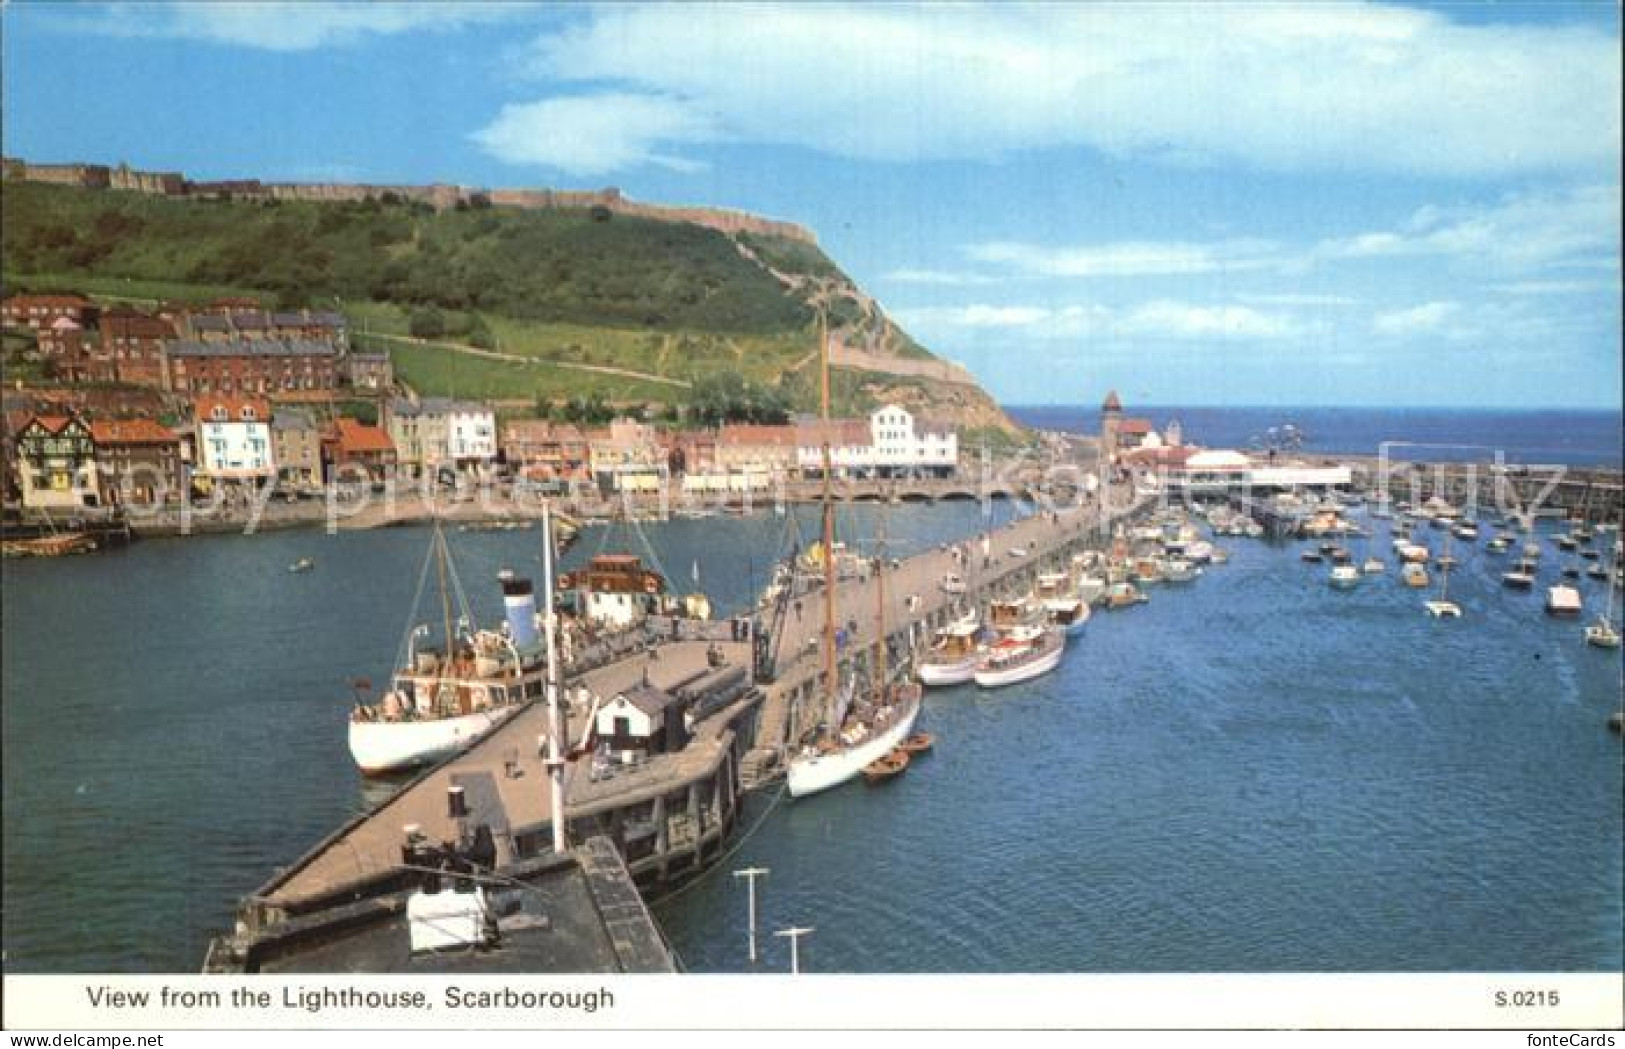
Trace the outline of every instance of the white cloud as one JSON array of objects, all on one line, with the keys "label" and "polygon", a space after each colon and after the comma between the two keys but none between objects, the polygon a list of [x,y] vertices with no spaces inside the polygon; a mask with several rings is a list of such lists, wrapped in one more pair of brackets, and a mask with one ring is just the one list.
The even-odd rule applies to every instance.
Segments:
[{"label": "white cloud", "polygon": [[127,36],[168,37],[276,51],[301,51],[353,43],[368,36],[457,27],[511,18],[527,11],[532,5],[515,3],[360,2],[291,3],[234,1],[163,4],[115,4],[89,15],[83,9],[69,15],[69,24],[81,30]]},{"label": "white cloud", "polygon": [[1029,338],[1051,340],[1084,338],[1148,340],[1244,340],[1273,341],[1306,337],[1319,328],[1287,312],[1257,310],[1250,307],[1231,305],[1208,306],[1158,299],[1127,308],[1114,308],[1095,303],[1059,306],[978,304],[894,310],[893,315],[907,327],[938,333],[1014,330]]},{"label": "white cloud", "polygon": [[983,285],[995,283],[994,278],[980,274],[928,269],[905,268],[890,271],[882,275],[881,279],[888,282],[906,284],[948,286]]},{"label": "white cloud", "polygon": [[1620,57],[1617,39],[1600,30],[1576,26],[1464,25],[1442,13],[1379,5],[855,5],[709,5],[602,6],[533,42],[526,60],[537,78],[671,99],[691,108],[690,125],[715,126],[737,140],[799,146],[841,156],[882,160],[993,159],[1022,150],[1085,147],[1118,156],[1285,171],[1377,171],[1439,176],[1493,176],[1550,170],[1616,171],[1620,146]]},{"label": "white cloud", "polygon": [[1504,294],[1523,296],[1548,295],[1592,294],[1610,292],[1617,295],[1621,289],[1618,281],[1588,280],[1529,280],[1493,285],[1491,290]]},{"label": "white cloud", "polygon": [[966,253],[976,261],[1009,265],[1028,274],[1058,277],[1180,275],[1260,269],[1278,265],[1276,244],[1261,240],[1236,240],[1208,243],[1164,242],[1122,242],[1078,247],[1058,248],[1015,242],[992,242],[967,246]]},{"label": "white cloud", "polygon": [[636,95],[606,95],[589,98],[557,98],[529,104],[505,106],[494,123],[474,134],[473,139],[498,158],[511,163],[543,163],[577,175],[598,175],[632,166],[650,163],[680,170],[693,170],[694,161],[658,151],[671,141],[709,141],[720,137],[715,126],[687,107],[671,99]]},{"label": "white cloud", "polygon": [[1315,247],[1313,255],[1320,260],[1434,256],[1449,257],[1516,270],[1527,270],[1556,265],[1590,265],[1618,259],[1621,200],[1619,187],[1598,185],[1553,192],[1510,194],[1491,206],[1422,207],[1415,212],[1400,231],[1383,231],[1325,240]]},{"label": "white cloud", "polygon": [[1318,307],[1337,307],[1358,305],[1362,300],[1350,296],[1338,294],[1304,293],[1283,292],[1285,293],[1241,293],[1236,296],[1239,301],[1250,304],[1265,305]]},{"label": "white cloud", "polygon": [[1407,337],[1416,335],[1441,332],[1462,311],[1459,302],[1435,301],[1412,307],[1380,312],[1372,318],[1372,330],[1379,335],[1393,337]]},{"label": "white cloud", "polygon": [[1199,306],[1164,300],[1158,300],[1138,307],[1119,322],[1117,329],[1122,334],[1129,335],[1186,339],[1276,339],[1297,337],[1305,334],[1305,326],[1290,315],[1256,310],[1245,306]]}]

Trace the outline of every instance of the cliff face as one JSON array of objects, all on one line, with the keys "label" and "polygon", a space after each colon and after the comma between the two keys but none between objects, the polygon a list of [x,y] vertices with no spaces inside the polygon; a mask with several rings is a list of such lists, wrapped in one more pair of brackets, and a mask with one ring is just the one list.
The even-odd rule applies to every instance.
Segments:
[{"label": "cliff face", "polygon": [[[680,402],[682,390],[720,374],[737,376],[805,411],[816,407],[817,319],[825,318],[846,402],[857,409],[891,400],[960,426],[1017,430],[971,376],[920,347],[820,250],[812,233],[800,226],[724,209],[676,207],[631,201],[618,191],[482,190],[448,185],[400,186],[193,181],[181,175],[87,165],[34,165],[6,159],[3,234],[7,284],[48,273],[53,284],[142,281],[169,287],[226,287],[254,291],[289,305],[338,299],[370,314],[378,334],[407,334],[406,319],[430,310],[443,312],[445,341],[507,352],[480,365],[484,389],[504,395],[552,396],[546,375],[522,362],[546,364],[566,380],[556,396],[596,393]],[[441,382],[469,384],[471,365],[401,351],[407,379],[433,393]],[[604,376],[618,373],[653,380],[635,391],[617,391]]]}]

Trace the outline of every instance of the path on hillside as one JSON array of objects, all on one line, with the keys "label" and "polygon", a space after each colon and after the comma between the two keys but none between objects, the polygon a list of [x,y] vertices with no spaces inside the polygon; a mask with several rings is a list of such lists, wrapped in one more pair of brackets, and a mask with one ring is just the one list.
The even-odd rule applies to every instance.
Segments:
[{"label": "path on hillside", "polygon": [[471,345],[429,340],[421,338],[378,333],[367,333],[367,337],[447,350],[461,354],[517,364],[550,366],[572,370],[629,378],[687,389],[692,388],[692,382],[623,368],[567,362],[541,357],[535,357],[479,348]]}]

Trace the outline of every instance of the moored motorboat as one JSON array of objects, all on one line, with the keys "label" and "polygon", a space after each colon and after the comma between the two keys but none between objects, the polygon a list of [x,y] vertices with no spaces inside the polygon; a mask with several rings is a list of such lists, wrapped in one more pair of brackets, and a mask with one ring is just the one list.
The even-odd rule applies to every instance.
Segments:
[{"label": "moored motorboat", "polygon": [[1519,561],[1512,569],[1502,574],[1502,580],[1505,586],[1515,589],[1531,589],[1535,580],[1535,565],[1528,561]]},{"label": "moored motorboat", "polygon": [[314,568],[314,561],[309,558],[302,558],[289,565],[288,571],[291,573],[302,573],[310,571]]},{"label": "moored motorboat", "polygon": [[1149,597],[1129,582],[1122,582],[1111,585],[1106,592],[1106,607],[1110,610],[1116,610],[1147,602]]},{"label": "moored motorboat", "polygon": [[980,628],[974,614],[948,625],[938,632],[936,639],[917,669],[917,674],[921,682],[928,687],[940,687],[970,682],[986,651],[979,641]]},{"label": "moored motorboat", "polygon": [[1065,650],[1065,633],[1053,627],[1025,626],[1013,630],[993,646],[974,676],[977,685],[984,688],[1002,687],[1027,681],[1052,671],[1058,664]]},{"label": "moored motorboat", "polygon": [[1582,601],[1578,590],[1567,585],[1559,584],[1549,588],[1545,607],[1548,614],[1565,617],[1578,616],[1582,610]]},{"label": "moored motorboat", "polygon": [[1061,629],[1069,636],[1075,636],[1082,633],[1090,617],[1090,609],[1087,603],[1076,597],[1054,598],[1045,601],[1043,607],[1050,623]]},{"label": "moored motorboat", "polygon": [[1359,583],[1361,576],[1358,570],[1351,565],[1337,565],[1332,569],[1329,582],[1333,588],[1345,589],[1354,587]]},{"label": "moored motorboat", "polygon": [[1423,588],[1429,585],[1430,581],[1428,573],[1425,567],[1419,563],[1413,562],[1406,562],[1403,568],[1402,577],[1406,585],[1415,588]]}]

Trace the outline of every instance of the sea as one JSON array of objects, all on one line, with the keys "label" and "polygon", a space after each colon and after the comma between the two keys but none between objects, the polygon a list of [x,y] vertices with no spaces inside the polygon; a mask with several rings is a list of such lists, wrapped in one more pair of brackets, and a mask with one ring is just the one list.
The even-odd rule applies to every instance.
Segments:
[{"label": "sea", "polygon": [[[1604,725],[1621,703],[1621,654],[1584,645],[1583,623],[1544,616],[1540,599],[1564,559],[1548,535],[1534,593],[1501,587],[1502,558],[1460,543],[1449,589],[1464,618],[1436,622],[1390,570],[1340,592],[1288,542],[1222,538],[1232,557],[1189,583],[1154,586],[1149,604],[1095,616],[1053,675],[993,693],[966,687],[929,692],[921,719],[937,746],[896,781],[793,800],[771,789],[753,796],[728,854],[705,875],[651,903],[688,972],[748,971],[746,889],[730,870],[760,865],[761,971],[788,971],[787,942],[765,931],[807,925],[799,962],[809,972],[1164,972],[1617,971],[1622,967],[1625,884],[1621,739]],[[330,535],[318,530],[143,540],[96,556],[5,563],[3,598],[4,969],[9,972],[197,972],[210,936],[230,930],[237,902],[341,823],[389,792],[357,775],[344,746],[350,678],[385,679],[414,618],[409,610],[430,530],[408,527]],[[589,527],[565,560],[569,568],[602,548],[640,553],[686,587],[696,573],[722,616],[747,607],[778,555],[817,534],[813,512]],[[905,555],[1032,511],[1016,501],[843,508],[839,528],[852,544],[871,547],[883,524],[890,551]],[[539,572],[535,531],[451,533],[457,571],[479,622],[500,618],[499,569]],[[1607,600],[1602,582],[1580,579],[1587,621]],[[1374,550],[1387,555],[1389,522],[1375,522]]]},{"label": "sea", "polygon": [[[1620,410],[1531,410],[1391,408],[1128,406],[1124,414],[1148,419],[1160,433],[1176,421],[1186,441],[1211,448],[1250,450],[1293,447],[1309,453],[1379,456],[1385,448],[1392,459],[1428,462],[1494,462],[1498,454],[1508,463],[1618,469],[1625,458],[1625,431]],[[1093,436],[1100,432],[1098,406],[1045,406],[1009,406],[1006,413],[1025,426]]]}]

